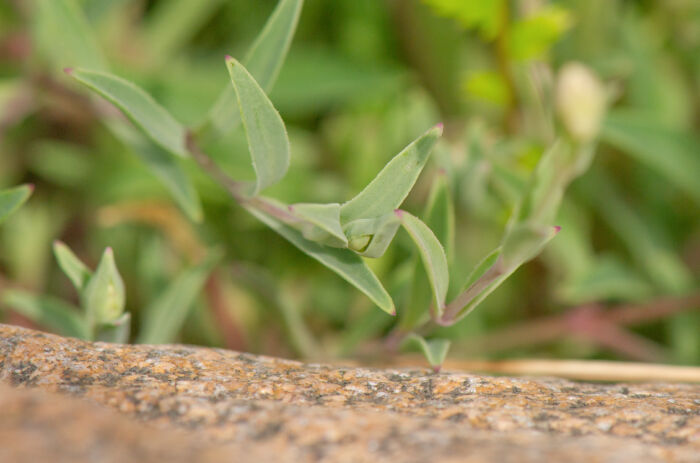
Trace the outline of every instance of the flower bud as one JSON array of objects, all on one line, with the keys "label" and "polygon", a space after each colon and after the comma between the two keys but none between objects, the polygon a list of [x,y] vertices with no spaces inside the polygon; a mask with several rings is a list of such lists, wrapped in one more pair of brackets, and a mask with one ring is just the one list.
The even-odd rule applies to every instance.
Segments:
[{"label": "flower bud", "polygon": [[585,66],[579,63],[568,63],[560,70],[556,87],[556,108],[559,116],[565,128],[574,139],[580,142],[590,141],[598,134],[604,113],[606,101],[605,94],[602,84],[594,73]]}]

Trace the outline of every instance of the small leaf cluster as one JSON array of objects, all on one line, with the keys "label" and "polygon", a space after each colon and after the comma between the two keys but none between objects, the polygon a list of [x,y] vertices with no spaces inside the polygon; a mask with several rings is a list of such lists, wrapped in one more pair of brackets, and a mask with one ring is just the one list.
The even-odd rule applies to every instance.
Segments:
[{"label": "small leaf cluster", "polygon": [[[9,288],[56,288],[47,260],[32,259],[59,236],[88,260],[91,249],[115,248],[129,288],[129,305],[120,309],[133,315],[131,341],[159,343],[181,341],[310,358],[362,354],[367,346],[385,355],[401,348],[421,350],[434,367],[441,365],[450,345],[463,356],[482,352],[478,338],[499,325],[514,324],[586,303],[613,304],[684,294],[694,285],[692,252],[693,211],[684,204],[698,198],[696,138],[691,132],[693,100],[673,84],[694,58],[670,57],[645,41],[644,14],[682,6],[635,6],[616,0],[610,6],[627,12],[618,30],[606,20],[595,21],[597,6],[535,2],[424,0],[417,2],[339,2],[332,14],[342,29],[336,41],[319,39],[329,50],[317,50],[305,39],[322,24],[328,3],[282,0],[261,7],[255,2],[157,2],[142,13],[142,21],[126,26],[127,8],[108,1],[38,0],[32,3],[33,29],[42,60],[24,84],[34,94],[61,92],[85,118],[59,133],[60,120],[27,144],[19,122],[8,148],[29,154],[6,162],[8,186],[31,180],[39,186],[35,199],[3,231],[2,271],[15,280]],[[112,321],[119,307],[116,286],[76,297],[70,308],[89,328],[80,337],[98,338],[102,320]],[[22,202],[27,188],[0,193],[0,220]],[[591,357],[619,345],[591,334]],[[43,179],[58,197],[55,216],[43,210],[48,196]],[[387,90],[369,75],[375,66],[386,66]],[[691,50],[666,30],[670,50]],[[508,351],[510,343],[485,342],[482,350]],[[666,59],[679,67],[665,77],[664,66],[649,67]],[[35,307],[24,314],[40,321],[44,309]],[[49,118],[51,114],[41,102],[34,111]],[[44,129],[42,122],[29,119],[25,127]],[[36,234],[26,232],[36,220],[43,221]],[[597,30],[606,31],[599,41],[586,39]],[[536,257],[541,264],[517,270]],[[397,42],[407,54],[394,57]],[[678,322],[673,332],[691,332]],[[694,349],[674,347],[675,356]],[[250,5],[251,17],[236,14]],[[614,43],[609,55],[600,43]],[[80,280],[75,264],[70,281]],[[60,331],[60,323],[40,322]],[[265,26],[237,27],[247,21]],[[0,85],[0,102],[9,91]]]}]

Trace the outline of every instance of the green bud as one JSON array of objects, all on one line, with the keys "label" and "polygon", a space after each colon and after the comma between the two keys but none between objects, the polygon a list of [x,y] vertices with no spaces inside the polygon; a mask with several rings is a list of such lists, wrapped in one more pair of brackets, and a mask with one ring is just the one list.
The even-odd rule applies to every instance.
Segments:
[{"label": "green bud", "polygon": [[115,263],[112,249],[108,247],[103,254],[95,272],[88,281],[82,294],[81,300],[89,320],[94,324],[102,324],[112,322],[122,315],[125,305],[125,291],[123,282]]}]

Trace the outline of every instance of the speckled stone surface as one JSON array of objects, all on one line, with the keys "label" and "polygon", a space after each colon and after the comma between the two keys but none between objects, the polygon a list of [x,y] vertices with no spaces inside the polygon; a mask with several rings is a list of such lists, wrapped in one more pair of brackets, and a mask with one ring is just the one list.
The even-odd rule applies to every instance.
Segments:
[{"label": "speckled stone surface", "polygon": [[144,451],[140,457],[128,456],[120,460],[157,461],[158,445],[182,458],[196,453],[199,461],[239,461],[418,462],[557,461],[700,461],[700,386],[684,384],[644,384],[610,385],[575,383],[562,380],[494,377],[451,372],[435,375],[426,370],[397,370],[331,367],[249,355],[222,350],[176,346],[128,346],[83,342],[0,324],[0,381],[15,387],[0,390],[0,461],[36,461],[24,458],[20,450],[31,442],[33,429],[42,429],[48,453],[56,455],[76,449],[74,445],[60,446],[65,425],[75,426],[90,451],[105,454],[101,461],[121,461],[113,456],[123,442]]}]

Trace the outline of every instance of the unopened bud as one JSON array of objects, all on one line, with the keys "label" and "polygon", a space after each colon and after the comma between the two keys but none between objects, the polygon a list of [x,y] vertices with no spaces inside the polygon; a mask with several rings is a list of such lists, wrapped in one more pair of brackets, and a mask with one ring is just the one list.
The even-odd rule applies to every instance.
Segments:
[{"label": "unopened bud", "polygon": [[592,139],[598,134],[604,113],[606,101],[605,94],[602,84],[594,73],[585,66],[579,63],[568,63],[560,70],[556,87],[556,108],[563,124],[570,135],[578,141],[588,141]]}]

